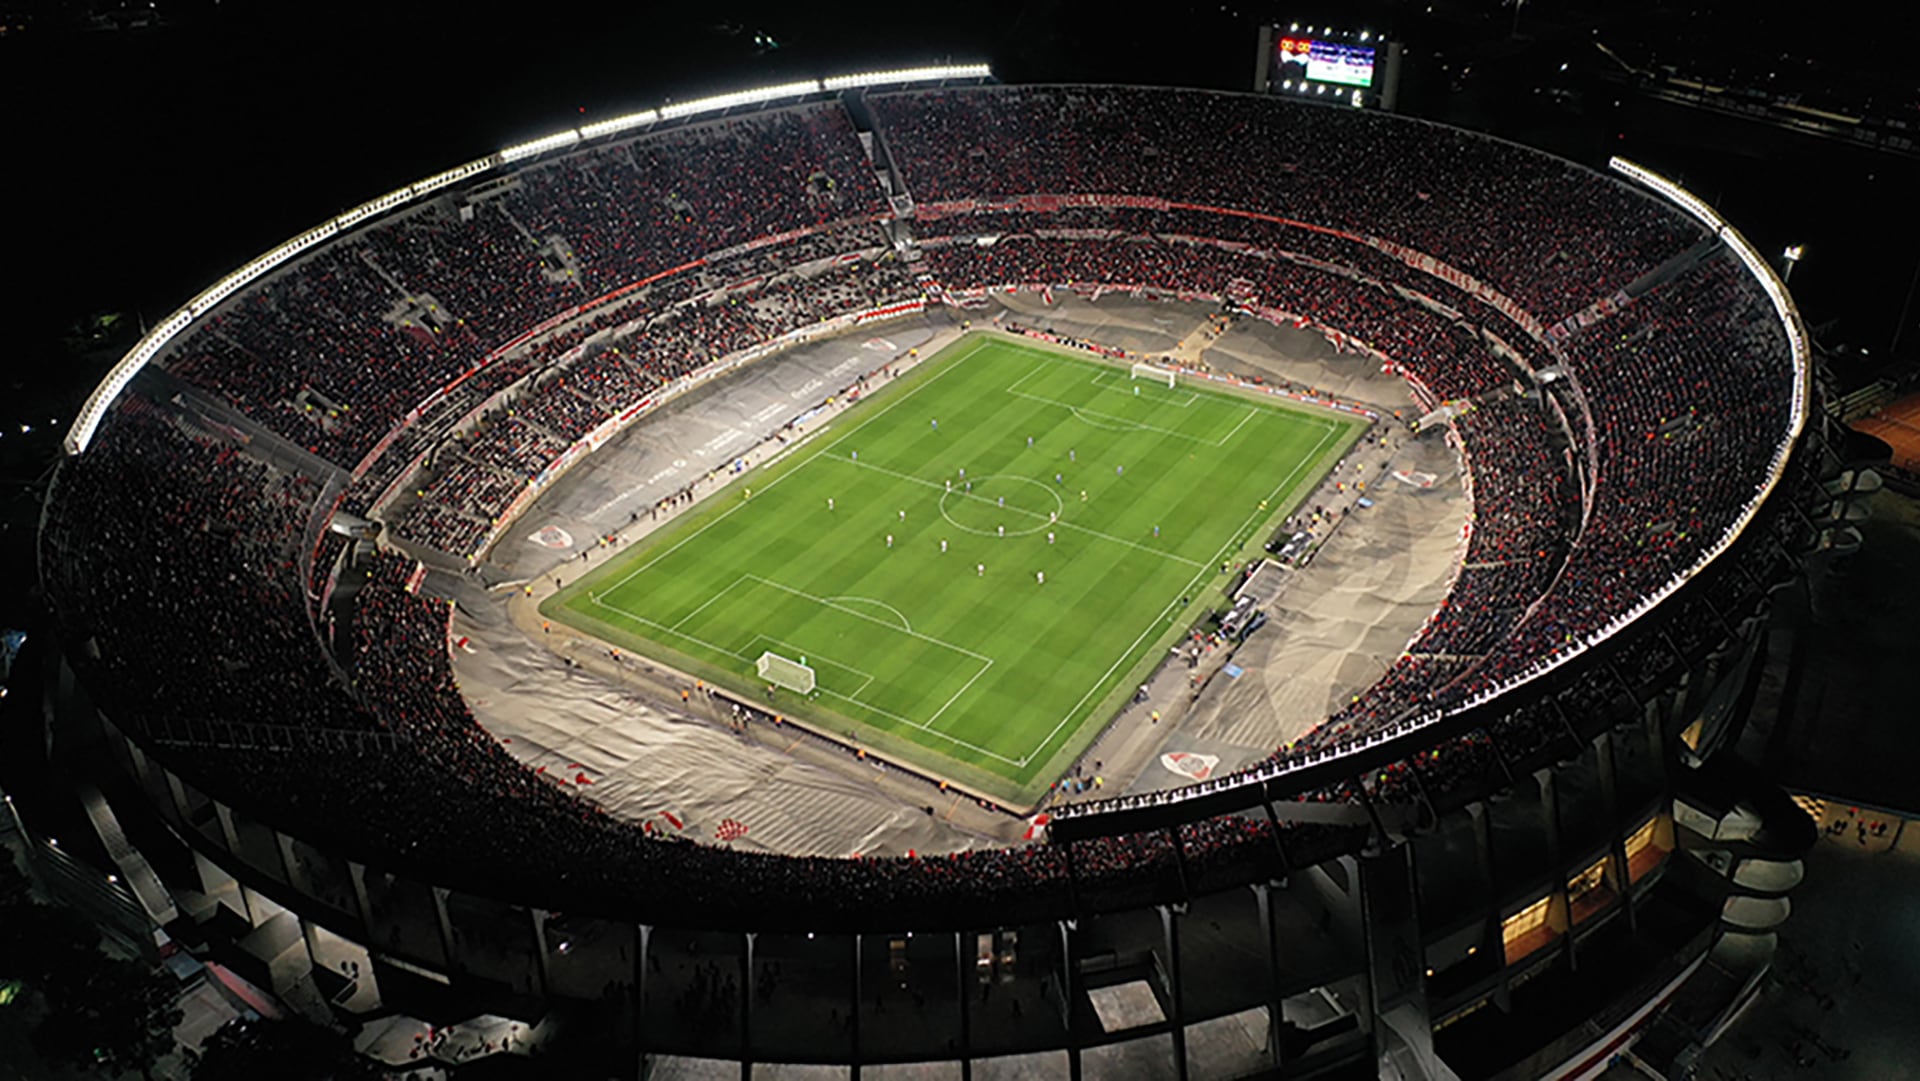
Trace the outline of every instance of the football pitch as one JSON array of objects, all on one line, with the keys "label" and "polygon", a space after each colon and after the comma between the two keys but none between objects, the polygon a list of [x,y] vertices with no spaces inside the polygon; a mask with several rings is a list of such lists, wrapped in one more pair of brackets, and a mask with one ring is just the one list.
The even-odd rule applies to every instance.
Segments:
[{"label": "football pitch", "polygon": [[[543,615],[743,694],[775,711],[1011,805],[1031,806],[1118,710],[1183,630],[1223,597],[1223,565],[1256,552],[1274,525],[1315,487],[1367,424],[1360,418],[1224,391],[1131,378],[1128,369],[977,331],[846,411],[774,462],[744,475],[688,514],[543,602]],[[814,672],[814,693],[767,689],[755,662],[768,652],[803,663]]]}]

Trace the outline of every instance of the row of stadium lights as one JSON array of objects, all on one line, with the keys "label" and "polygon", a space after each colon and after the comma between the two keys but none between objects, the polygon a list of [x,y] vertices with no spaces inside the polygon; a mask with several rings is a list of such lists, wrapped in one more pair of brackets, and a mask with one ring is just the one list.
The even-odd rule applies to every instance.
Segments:
[{"label": "row of stadium lights", "polygon": [[[1292,23],[1290,27],[1290,32],[1296,33],[1336,35],[1341,34],[1350,34],[1351,32],[1338,30],[1330,26],[1317,30],[1313,27],[1309,26],[1303,30],[1299,23]],[[1358,41],[1366,42],[1371,39],[1370,31],[1363,30],[1358,33]]]},{"label": "row of stadium lights", "polygon": [[[1729,528],[1720,541],[1688,569],[1571,650],[1539,663],[1504,685],[1479,692],[1460,707],[1467,710],[1551,671],[1625,628],[1713,561],[1743,532],[1783,474],[1786,455],[1805,427],[1808,346],[1801,318],[1783,284],[1746,241],[1725,219],[1687,190],[1648,169],[1617,156],[1609,160],[1609,168],[1655,190],[1701,222],[1722,239],[1753,275],[1772,302],[1787,335],[1796,373],[1791,434],[1776,451],[1770,476],[1737,522]],[[1228,775],[1182,788],[1063,806],[1054,812],[1056,820],[1094,815],[1106,810],[1167,805],[1210,792],[1241,786],[1282,775],[1294,767],[1286,762],[1273,762],[1249,768],[1243,776]],[[1375,745],[1448,715],[1438,713],[1395,724],[1386,730],[1327,749],[1308,752],[1301,764],[1311,764],[1329,756]],[[1804,245],[1792,245],[1782,253],[1788,269],[1804,257]]]},{"label": "row of stadium lights", "polygon": [[509,147],[363,203],[279,245],[218,281],[154,326],[115,365],[85,401],[66,438],[65,450],[74,455],[84,451],[112,401],[143,367],[191,323],[234,292],[316,244],[443,187],[517,161],[624,130],[707,111],[720,112],[735,107],[857,87],[992,77],[986,63],[891,70],[817,79],[679,103],[587,125]]},{"label": "row of stadium lights", "polygon": [[[1301,80],[1296,88],[1304,95],[1311,87],[1314,93],[1324,95],[1328,89],[1328,85]],[[1352,89],[1349,103],[1355,107],[1360,107],[1363,103],[1363,92],[1358,89]],[[1283,89],[1290,90],[1296,89],[1294,80],[1283,80]],[[1338,96],[1340,89],[1336,87],[1334,96]]]}]

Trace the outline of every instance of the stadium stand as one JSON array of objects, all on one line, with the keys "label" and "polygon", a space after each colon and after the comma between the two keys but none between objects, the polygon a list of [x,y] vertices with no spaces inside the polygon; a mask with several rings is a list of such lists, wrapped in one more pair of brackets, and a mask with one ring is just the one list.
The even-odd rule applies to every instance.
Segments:
[{"label": "stadium stand", "polygon": [[[1791,376],[1786,341],[1759,285],[1727,254],[1707,259],[1569,339],[1557,355],[1594,420],[1595,440],[1554,428],[1525,372],[1475,332],[1493,309],[1372,246],[1204,209],[1256,211],[1394,241],[1458,266],[1548,321],[1585,309],[1700,241],[1700,227],[1616,182],[1522,148],[1446,128],[1249,97],[1139,88],[991,88],[871,96],[887,145],[915,199],[935,211],[922,261],[910,272],[872,223],[889,212],[849,118],[836,102],[728,118],[534,162],[341,239],[235,298],[165,357],[165,366],[315,454],[360,470],[344,506],[366,512],[424,456],[429,466],[396,528],[401,538],[470,556],[530,480],[606,419],[707,363],[815,322],[921,294],[920,273],[948,294],[1012,284],[1086,284],[1256,298],[1250,304],[1335,329],[1403,368],[1440,399],[1473,400],[1455,428],[1471,470],[1476,512],[1464,569],[1446,603],[1380,681],[1270,762],[1317,763],[1425,713],[1462,706],[1620,616],[1717,542],[1755,497],[1785,429]],[[507,900],[623,915],[667,909],[734,926],[853,927],[911,908],[921,924],[960,926],[986,908],[1008,921],[1119,907],[1303,867],[1354,846],[1365,830],[1222,814],[1160,830],[910,859],[796,858],[676,842],[600,812],[567,781],[524,768],[476,724],[451,677],[443,604],[408,592],[409,563],[380,555],[354,598],[351,683],[324,650],[297,554],[341,549],[301,533],[321,488],[129,391],[86,453],[63,468],[45,538],[62,556],[50,586],[69,634],[91,642],[85,674],[118,727],[177,755],[169,765],[304,837],[327,838],[358,859]],[[1275,797],[1345,803],[1365,793],[1451,805],[1552,753],[1571,716],[1604,716],[1619,685],[1598,669],[1369,771]],[[1134,195],[1192,204],[1154,213],[1080,208],[1011,215],[977,203],[1032,194]],[[214,721],[341,736],[308,753],[203,736]],[[1619,666],[1644,679],[1711,640],[1682,638],[1669,647],[1626,639]],[[1769,572],[1730,565],[1707,585],[1739,598],[1765,587]],[[644,282],[630,298],[524,340],[530,330],[593,299]],[[370,793],[372,814],[339,814],[348,793]],[[1575,489],[1574,459],[1590,463],[1591,491]],[[1463,315],[1452,319],[1406,294],[1414,291]]]}]

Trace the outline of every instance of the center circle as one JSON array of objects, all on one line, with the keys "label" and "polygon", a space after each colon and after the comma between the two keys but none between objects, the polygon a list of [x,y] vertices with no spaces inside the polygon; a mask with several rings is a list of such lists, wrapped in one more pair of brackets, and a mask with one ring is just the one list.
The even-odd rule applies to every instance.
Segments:
[{"label": "center circle", "polygon": [[966,481],[954,480],[950,489],[943,493],[940,503],[941,514],[950,524],[965,532],[989,537],[1029,535],[1047,529],[1064,509],[1063,501],[1054,489],[1041,481],[1014,475],[985,475],[971,478],[971,490],[967,490]]}]

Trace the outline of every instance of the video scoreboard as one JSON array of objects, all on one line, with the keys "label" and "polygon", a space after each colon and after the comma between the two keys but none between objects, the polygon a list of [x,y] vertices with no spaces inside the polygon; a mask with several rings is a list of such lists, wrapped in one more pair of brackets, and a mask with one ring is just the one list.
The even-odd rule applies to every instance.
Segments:
[{"label": "video scoreboard", "polygon": [[1295,24],[1261,27],[1255,86],[1257,91],[1303,97],[1340,106],[1392,108],[1399,56],[1398,45],[1369,30]]},{"label": "video scoreboard", "polygon": [[1284,78],[1310,82],[1318,81],[1352,87],[1370,87],[1373,83],[1376,49],[1369,45],[1324,40],[1305,36],[1285,36],[1276,43],[1276,73]]}]

